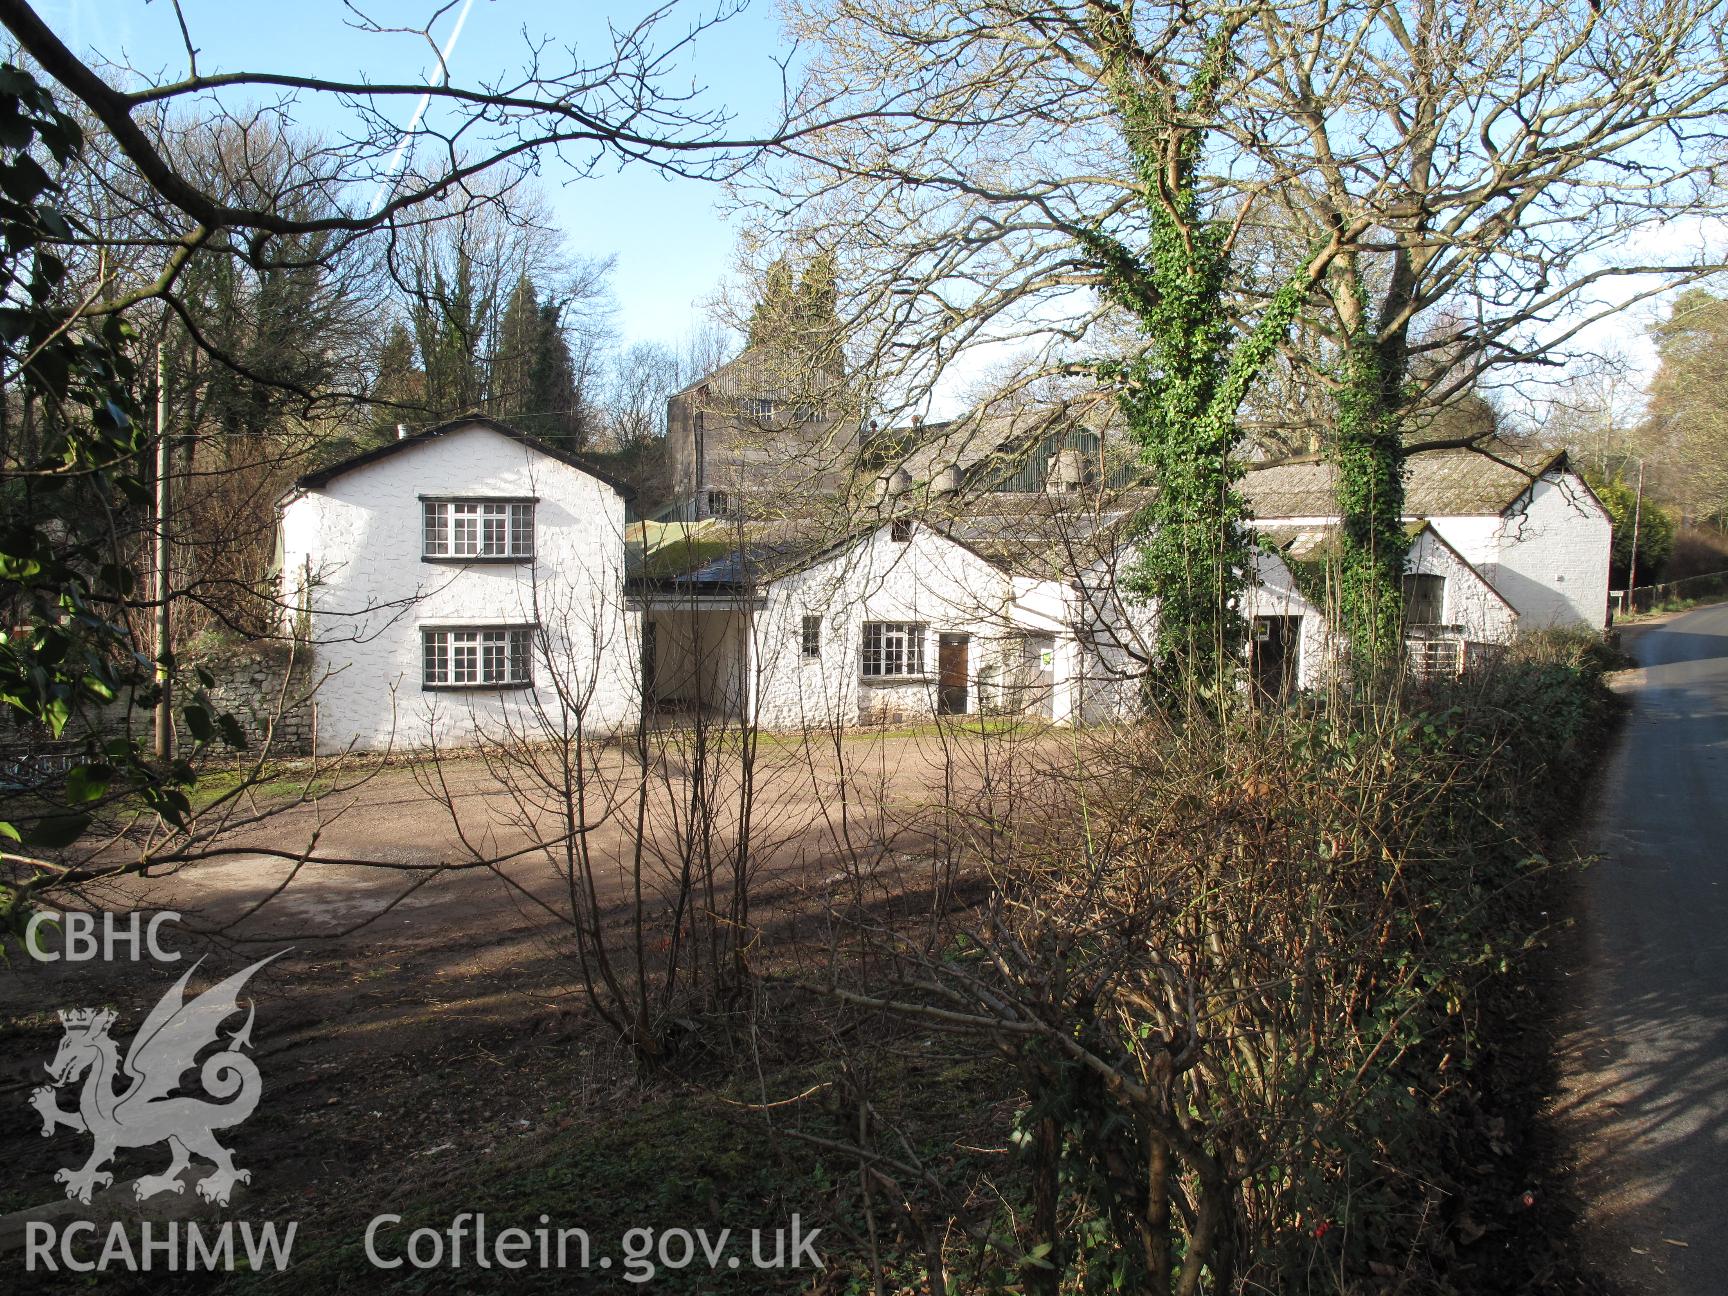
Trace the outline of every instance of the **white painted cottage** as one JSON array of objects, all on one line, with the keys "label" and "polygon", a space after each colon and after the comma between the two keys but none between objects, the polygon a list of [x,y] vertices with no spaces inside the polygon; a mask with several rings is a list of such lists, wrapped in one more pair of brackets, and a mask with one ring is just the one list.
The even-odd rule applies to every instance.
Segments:
[{"label": "white painted cottage", "polygon": [[[1557,627],[1604,628],[1607,620],[1612,523],[1607,511],[1562,452],[1496,442],[1477,450],[1434,451],[1411,459],[1406,484],[1405,518],[1412,537],[1405,578],[1406,620],[1413,665],[1420,672],[1443,674],[1460,670],[1481,650],[1508,642],[1519,631]],[[1265,682],[1276,675],[1305,689],[1319,684],[1338,647],[1321,610],[1326,553],[1336,546],[1335,470],[1328,463],[1306,462],[1250,470],[1243,484],[1263,547],[1248,608],[1253,627],[1255,672]]]},{"label": "white painted cottage", "polygon": [[[1072,633],[1038,601],[1042,585],[1022,580],[926,519],[884,518],[824,541],[806,527],[707,522],[657,539],[656,551],[676,574],[644,577],[632,586],[645,619],[644,677],[649,703],[661,711],[697,711],[782,729],[916,721],[930,716],[1011,710],[1066,720],[1070,706],[1066,665],[1072,658]],[[691,561],[676,562],[681,548]]]},{"label": "white painted cottage", "polygon": [[[1424,522],[1512,606],[1523,629],[1574,626],[1600,630],[1606,625],[1612,523],[1608,513],[1562,451],[1525,448],[1498,441],[1477,450],[1452,450],[1422,454],[1409,461],[1404,518],[1412,524]],[[1330,464],[1309,462],[1260,468],[1247,474],[1245,492],[1257,522],[1282,528],[1323,528],[1336,523],[1335,471]]]},{"label": "white painted cottage", "polygon": [[[643,716],[700,715],[780,729],[910,721],[936,714],[1033,713],[1057,722],[1104,720],[1132,713],[1141,697],[1155,610],[1123,597],[1116,575],[1134,555],[1120,537],[1132,498],[1105,509],[1094,491],[999,491],[912,512],[910,498],[884,501],[880,515],[857,521],[838,508],[833,519],[626,524],[626,489],[582,462],[488,419],[466,417],[304,476],[282,504],[284,602],[297,629],[318,646],[320,750],[465,744],[574,714],[591,734],[613,733]],[[1415,458],[1408,480],[1407,626],[1416,667],[1445,674],[1526,627],[1604,624],[1611,526],[1605,510],[1562,456],[1504,447]],[[1248,602],[1253,676],[1268,693],[1320,684],[1339,645],[1322,612],[1337,527],[1330,465],[1305,463],[1252,469],[1245,484],[1260,544]]]},{"label": "white painted cottage", "polygon": [[325,752],[467,744],[511,730],[531,730],[547,716],[574,714],[593,732],[605,734],[638,718],[637,619],[624,606],[625,487],[569,456],[490,419],[471,417],[441,425],[303,476],[281,502],[281,578],[289,629],[313,642],[320,673],[318,748]]}]

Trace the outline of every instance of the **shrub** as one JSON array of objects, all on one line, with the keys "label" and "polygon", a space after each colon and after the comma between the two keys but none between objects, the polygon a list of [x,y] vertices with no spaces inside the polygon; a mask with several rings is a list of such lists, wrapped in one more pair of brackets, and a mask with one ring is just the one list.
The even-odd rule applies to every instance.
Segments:
[{"label": "shrub", "polygon": [[985,1035],[1016,1070],[1025,1098],[1013,1133],[1026,1175],[1022,1207],[971,1232],[991,1239],[982,1287],[1040,1292],[1348,1288],[1357,1277],[1415,1268],[1447,1174],[1451,1114],[1470,1097],[1485,992],[1516,966],[1537,925],[1544,842],[1592,762],[1609,708],[1600,643],[1550,636],[1531,640],[1487,673],[1399,700],[1250,712],[1226,726],[1152,724],[1088,741],[1070,777],[1045,779],[1041,794],[1021,782],[1015,805],[971,816],[968,844],[984,847],[995,890],[982,918],[940,960],[906,955],[902,983],[883,996],[896,1010]]}]

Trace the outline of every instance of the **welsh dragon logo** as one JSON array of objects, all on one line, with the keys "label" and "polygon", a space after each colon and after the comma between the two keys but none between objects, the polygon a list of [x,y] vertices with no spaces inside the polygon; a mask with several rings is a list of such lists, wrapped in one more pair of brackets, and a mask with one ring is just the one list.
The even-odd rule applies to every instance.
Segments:
[{"label": "welsh dragon logo", "polygon": [[[200,1197],[226,1206],[234,1184],[250,1182],[250,1171],[235,1168],[231,1153],[218,1142],[214,1132],[238,1126],[255,1111],[261,1088],[259,1071],[243,1050],[250,1046],[254,1006],[248,1001],[246,1023],[202,1063],[198,1081],[214,1101],[177,1092],[182,1075],[195,1066],[198,1054],[220,1039],[218,1027],[239,1009],[239,994],[246,981],[281,952],[245,968],[186,1003],[183,993],[196,963],[159,1000],[135,1034],[123,1062],[110,1031],[117,1015],[111,1010],[73,1010],[58,1014],[65,1032],[54,1059],[45,1067],[53,1083],[34,1089],[30,1101],[44,1121],[43,1137],[51,1136],[60,1124],[93,1135],[92,1155],[81,1169],[62,1169],[55,1174],[69,1197],[88,1204],[94,1188],[112,1184],[112,1174],[100,1168],[121,1148],[146,1147],[166,1140],[173,1157],[164,1174],[140,1176],[134,1187],[139,1200],[161,1193],[185,1191],[179,1177],[194,1155],[214,1163],[215,1170],[196,1185]],[[55,1091],[82,1078],[77,1111],[61,1111]],[[131,1083],[117,1091],[121,1075]]]}]

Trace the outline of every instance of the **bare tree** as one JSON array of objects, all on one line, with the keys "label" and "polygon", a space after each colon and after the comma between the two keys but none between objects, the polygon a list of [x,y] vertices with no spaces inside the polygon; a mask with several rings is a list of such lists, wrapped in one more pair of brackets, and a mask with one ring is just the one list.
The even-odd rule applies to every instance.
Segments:
[{"label": "bare tree", "polygon": [[[354,6],[348,30],[377,39],[424,41],[437,71],[428,83],[393,84],[306,76],[260,68],[211,73],[199,68],[196,35],[180,13],[187,55],[183,76],[156,84],[132,70],[127,84],[78,57],[26,0],[5,0],[0,19],[24,53],[86,108],[128,162],[183,221],[174,238],[161,243],[169,258],[157,279],[131,299],[171,287],[185,258],[220,229],[239,229],[266,235],[315,234],[352,235],[416,222],[423,206],[459,195],[489,174],[517,176],[554,157],[570,178],[586,178],[621,160],[705,177],[723,174],[744,154],[781,133],[778,126],[755,136],[728,137],[724,110],[702,106],[675,84],[678,61],[704,32],[730,15],[730,7],[697,14],[681,25],[671,7],[660,7],[631,27],[613,30],[610,48],[590,63],[570,50],[555,64],[551,41],[525,35],[520,70],[489,83],[463,84],[452,79],[430,30],[450,6],[428,4],[424,23],[387,23]],[[348,107],[350,124],[319,153],[316,176],[334,207],[308,213],[228,195],[175,156],[169,138],[174,111],[204,122],[265,119],[283,122],[312,97]],[[271,108],[246,110],[233,106],[245,97],[268,98]],[[111,310],[127,303],[119,297],[104,303]],[[497,192],[495,177],[481,189]],[[412,111],[424,98],[430,109]],[[485,202],[484,191],[467,200]]]},{"label": "bare tree", "polygon": [[[1645,234],[1719,209],[1723,109],[1728,96],[1720,4],[1570,6],[1538,3],[1138,6],[1103,3],[957,5],[936,0],[811,0],[794,8],[793,31],[812,44],[817,103],[873,104],[882,110],[788,142],[750,197],[777,231],[836,251],[858,367],[882,403],[916,408],[969,352],[1019,350],[1021,383],[1117,358],[1150,366],[1138,383],[1177,381],[1150,401],[1178,395],[1194,363],[1176,360],[1157,327],[1204,310],[1157,276],[1181,258],[1220,257],[1220,304],[1245,342],[1289,288],[1302,288],[1301,329],[1285,342],[1281,381],[1319,411],[1324,429],[1312,451],[1339,459],[1347,560],[1342,588],[1353,641],[1372,657],[1397,646],[1404,436],[1446,404],[1565,360],[1591,323],[1721,265],[1719,249],[1650,255]],[[1469,426],[1411,438],[1410,450],[1479,442]],[[1160,222],[1180,228],[1180,238],[1160,246]]]},{"label": "bare tree", "polygon": [[664,344],[638,341],[619,353],[611,363],[604,403],[607,438],[615,448],[623,451],[643,446],[665,435],[665,402],[686,381],[684,367],[676,354]]},{"label": "bare tree", "polygon": [[[3,591],[20,620],[47,635],[14,661],[21,688],[39,697],[27,710],[60,734],[73,712],[121,697],[153,706],[179,673],[170,633],[147,624],[193,596],[172,581],[149,588],[133,577],[145,540],[189,566],[188,540],[239,540],[236,570],[214,572],[213,583],[250,587],[268,553],[269,493],[283,459],[250,443],[237,459],[206,439],[189,455],[171,439],[217,427],[226,437],[270,428],[321,431],[307,413],[336,390],[362,396],[369,385],[336,347],[343,329],[321,330],[302,309],[334,297],[357,303],[377,298],[333,272],[374,267],[371,234],[408,242],[427,227],[458,218],[481,223],[505,214],[530,170],[556,164],[578,179],[623,162],[706,176],[723,174],[782,124],[750,137],[728,137],[726,116],[674,81],[678,61],[730,8],[680,18],[663,8],[613,36],[610,48],[590,63],[569,50],[554,68],[551,43],[525,37],[520,74],[477,86],[454,83],[441,63],[433,84],[377,84],[254,70],[208,73],[199,67],[197,37],[176,5],[187,49],[184,76],[156,83],[117,59],[99,64],[78,56],[26,0],[10,0],[0,15],[23,60],[54,81],[80,121],[69,120],[25,72],[8,74],[8,99],[27,103],[46,168],[10,142],[6,163],[29,173],[43,208],[7,247],[8,269],[25,274],[43,331],[8,349],[8,387],[34,366],[19,401],[20,435],[7,437],[5,481],[21,483],[20,534],[33,554],[43,527],[70,561],[36,565],[28,585]],[[176,833],[187,820],[193,765],[152,761],[131,747],[125,769]],[[255,523],[243,536],[192,537],[149,504],[151,480],[186,485],[192,514]],[[100,595],[100,628],[69,649],[58,632],[49,572],[72,599]],[[124,795],[113,763],[92,746],[67,783],[79,804]],[[291,124],[310,98],[347,107],[348,127],[320,140],[300,136]],[[355,9],[353,30],[379,41],[424,40],[448,6],[432,4],[419,26],[389,26]],[[164,338],[163,380],[151,385],[119,321],[148,314],[145,346]],[[99,497],[59,516],[40,507],[41,493],[90,480]],[[74,389],[55,355],[72,345],[87,350]],[[42,397],[73,396],[72,419],[47,423]],[[157,311],[137,308],[160,299],[172,320],[165,335]],[[102,661],[94,675],[83,669],[85,648]],[[139,679],[139,664],[154,661],[157,681]],[[227,488],[241,477],[252,485],[239,499]],[[206,473],[214,487],[201,502],[197,480]],[[145,412],[160,391],[155,432]],[[208,737],[215,718],[193,707]]]}]

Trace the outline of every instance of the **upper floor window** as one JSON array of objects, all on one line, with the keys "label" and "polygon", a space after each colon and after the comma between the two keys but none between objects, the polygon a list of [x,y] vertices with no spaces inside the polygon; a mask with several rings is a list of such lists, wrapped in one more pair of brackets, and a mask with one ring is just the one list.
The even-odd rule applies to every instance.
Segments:
[{"label": "upper floor window", "polygon": [[422,670],[423,688],[498,688],[531,686],[533,627],[459,627],[422,629]]},{"label": "upper floor window", "polygon": [[863,625],[862,674],[867,677],[913,676],[925,673],[925,626],[920,623],[900,623],[870,622]]},{"label": "upper floor window", "polygon": [[913,529],[913,522],[907,518],[895,518],[891,524],[891,540],[896,543],[908,543],[912,539]]},{"label": "upper floor window", "polygon": [[752,416],[760,418],[772,418],[776,412],[776,402],[771,398],[751,398],[744,402],[745,412]]},{"label": "upper floor window", "polygon": [[1444,620],[1445,576],[1436,574],[1410,573],[1403,576],[1403,590],[1405,609],[1404,621],[1407,626],[1424,626],[1441,624]]},{"label": "upper floor window", "polygon": [[530,559],[535,555],[534,501],[523,500],[489,500],[423,499],[423,555],[424,559],[514,561]]}]

